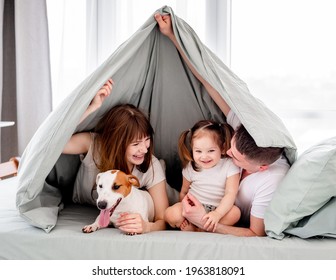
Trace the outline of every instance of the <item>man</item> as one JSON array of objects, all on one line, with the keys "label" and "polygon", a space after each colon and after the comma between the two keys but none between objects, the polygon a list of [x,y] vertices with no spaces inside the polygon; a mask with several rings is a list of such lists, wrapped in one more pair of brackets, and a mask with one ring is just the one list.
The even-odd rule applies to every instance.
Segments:
[{"label": "man", "polygon": [[235,204],[241,209],[241,221],[238,226],[227,226],[219,224],[213,228],[204,228],[205,221],[203,218],[205,211],[202,205],[196,198],[189,194],[186,195],[182,202],[184,211],[183,214],[187,220],[204,230],[239,236],[265,236],[264,217],[265,211],[271,200],[274,191],[289,169],[289,165],[286,159],[283,155],[283,148],[277,148],[273,147],[265,148],[258,147],[253,139],[222,97],[211,85],[200,76],[188,60],[178,44],[172,28],[170,15],[164,15],[156,14],[155,18],[158,23],[161,33],[167,36],[174,44],[192,72],[199,80],[227,118],[227,122],[235,129],[235,133],[232,139],[230,149],[226,152],[233,160],[236,165],[242,169],[242,173],[239,190]]}]

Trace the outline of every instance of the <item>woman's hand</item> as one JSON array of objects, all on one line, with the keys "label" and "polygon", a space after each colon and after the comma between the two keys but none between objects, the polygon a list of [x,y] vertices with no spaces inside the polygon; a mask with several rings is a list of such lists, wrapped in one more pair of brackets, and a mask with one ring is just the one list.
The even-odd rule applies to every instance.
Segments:
[{"label": "woman's hand", "polygon": [[91,101],[91,102],[86,110],[80,119],[79,124],[83,122],[88,116],[99,108],[100,108],[105,99],[109,96],[112,90],[113,86],[114,83],[112,79],[109,79],[99,90]]},{"label": "woman's hand", "polygon": [[89,106],[95,109],[96,109],[100,108],[105,99],[109,96],[112,90],[113,86],[114,83],[112,79],[109,79],[100,89],[92,100]]},{"label": "woman's hand", "polygon": [[142,218],[140,214],[136,213],[122,213],[118,219],[116,223],[116,226],[125,233],[133,235],[134,234],[140,234],[144,233],[149,232],[149,222],[145,222]]}]

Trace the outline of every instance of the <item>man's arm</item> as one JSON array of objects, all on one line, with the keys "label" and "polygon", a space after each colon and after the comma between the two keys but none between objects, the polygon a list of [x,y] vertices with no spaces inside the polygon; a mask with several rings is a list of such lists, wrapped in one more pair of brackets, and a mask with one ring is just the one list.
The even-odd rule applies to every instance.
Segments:
[{"label": "man's arm", "polygon": [[[266,235],[264,227],[264,219],[258,218],[251,215],[250,218],[250,227],[246,228],[233,226],[226,226],[221,224],[217,224],[216,233],[229,234],[237,236],[244,236],[248,237],[255,236],[264,236]],[[189,192],[182,201],[183,215],[186,219],[200,228],[204,229],[204,223],[202,220],[205,214],[206,214],[204,208],[200,202],[192,195]]]},{"label": "man's arm", "polygon": [[193,66],[191,64],[177,42],[176,38],[173,32],[172,26],[171,19],[170,15],[165,15],[163,16],[159,14],[155,14],[155,18],[159,25],[160,30],[162,34],[166,35],[173,43],[181,55],[183,59],[184,60],[191,71],[195,76],[203,85],[209,94],[217,105],[225,115],[226,117],[230,111],[230,107],[228,105],[220,95],[207,81],[203,79]]},{"label": "man's arm", "polygon": [[229,234],[237,236],[247,237],[258,236],[264,236],[266,235],[264,227],[264,219],[258,218],[251,216],[250,221],[250,227],[248,228],[239,227],[222,225],[223,224],[218,224],[216,229],[215,232],[225,234]]}]

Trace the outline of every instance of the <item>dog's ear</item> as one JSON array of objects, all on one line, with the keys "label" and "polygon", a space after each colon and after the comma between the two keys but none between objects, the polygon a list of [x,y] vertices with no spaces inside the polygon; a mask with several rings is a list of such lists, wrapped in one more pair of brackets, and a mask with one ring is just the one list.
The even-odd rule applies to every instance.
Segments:
[{"label": "dog's ear", "polygon": [[133,175],[128,175],[128,180],[131,185],[136,187],[140,187],[140,183],[137,177]]}]

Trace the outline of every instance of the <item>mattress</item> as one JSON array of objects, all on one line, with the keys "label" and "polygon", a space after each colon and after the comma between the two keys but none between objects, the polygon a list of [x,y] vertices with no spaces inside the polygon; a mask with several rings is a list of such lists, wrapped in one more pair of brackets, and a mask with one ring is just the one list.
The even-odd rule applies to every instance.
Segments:
[{"label": "mattress", "polygon": [[84,234],[81,230],[84,225],[92,223],[98,214],[98,210],[94,207],[73,204],[65,206],[60,212],[55,228],[49,234],[39,228],[32,226],[20,216],[15,206],[16,193],[18,181],[17,176],[0,182],[0,259],[21,260],[107,260],[111,259],[120,260],[130,259],[135,260],[144,260],[148,259],[161,260],[222,260],[272,260],[295,259],[307,260],[312,259],[336,259],[336,239],[322,238],[302,239],[293,236],[278,240],[267,237],[238,237],[213,233],[185,232],[170,230],[154,232],[141,235],[129,236],[114,228],[106,228],[90,234]]}]

